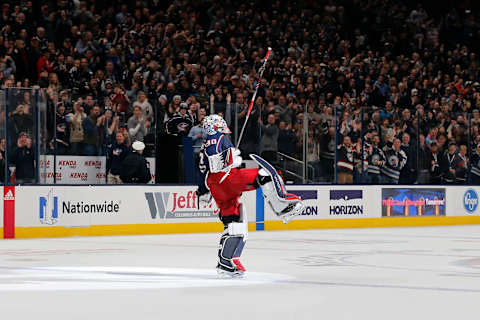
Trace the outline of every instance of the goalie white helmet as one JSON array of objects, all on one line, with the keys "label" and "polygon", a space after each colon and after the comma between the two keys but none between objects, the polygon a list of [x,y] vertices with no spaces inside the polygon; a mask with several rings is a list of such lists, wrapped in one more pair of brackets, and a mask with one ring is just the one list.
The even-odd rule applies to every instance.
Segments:
[{"label": "goalie white helmet", "polygon": [[208,135],[213,135],[217,133],[218,132],[225,134],[227,134],[231,133],[231,132],[225,120],[220,116],[216,114],[215,114],[207,116],[203,119],[202,126],[205,131]]}]

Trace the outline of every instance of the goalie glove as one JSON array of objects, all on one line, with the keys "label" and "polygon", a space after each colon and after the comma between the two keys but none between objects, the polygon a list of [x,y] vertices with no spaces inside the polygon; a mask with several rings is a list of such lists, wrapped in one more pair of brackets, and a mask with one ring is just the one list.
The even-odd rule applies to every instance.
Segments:
[{"label": "goalie glove", "polygon": [[235,168],[240,167],[242,163],[243,160],[241,156],[241,152],[240,150],[236,148],[232,148],[233,163],[232,167]]},{"label": "goalie glove", "polygon": [[212,201],[212,196],[210,192],[202,193],[199,192],[199,190],[198,190],[195,192],[197,197],[197,207],[199,210],[204,208],[208,208]]}]

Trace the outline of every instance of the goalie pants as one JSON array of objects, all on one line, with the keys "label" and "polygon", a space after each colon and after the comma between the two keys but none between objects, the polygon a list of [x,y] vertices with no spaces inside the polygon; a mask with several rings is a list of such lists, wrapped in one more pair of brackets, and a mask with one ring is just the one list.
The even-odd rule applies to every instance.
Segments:
[{"label": "goalie pants", "polygon": [[[235,216],[239,216],[239,199],[244,191],[256,190],[256,188],[254,184],[258,175],[258,169],[243,169],[233,168],[225,179],[220,184],[220,181],[226,173],[209,173],[207,179],[207,185],[220,211],[220,218],[226,226],[229,222],[235,221]],[[233,215],[234,217],[226,218]]]}]

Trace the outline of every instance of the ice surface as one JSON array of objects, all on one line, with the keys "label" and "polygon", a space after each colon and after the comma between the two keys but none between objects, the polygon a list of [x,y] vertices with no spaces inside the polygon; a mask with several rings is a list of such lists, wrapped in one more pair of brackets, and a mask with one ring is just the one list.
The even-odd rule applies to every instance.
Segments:
[{"label": "ice surface", "polygon": [[215,269],[218,234],[206,234],[73,238],[0,241],[0,319],[113,319],[117,320],[166,319],[377,319],[429,319],[479,319],[480,285],[480,226],[453,227],[359,229],[262,232],[251,232],[242,260],[248,271],[245,279],[217,279]]}]

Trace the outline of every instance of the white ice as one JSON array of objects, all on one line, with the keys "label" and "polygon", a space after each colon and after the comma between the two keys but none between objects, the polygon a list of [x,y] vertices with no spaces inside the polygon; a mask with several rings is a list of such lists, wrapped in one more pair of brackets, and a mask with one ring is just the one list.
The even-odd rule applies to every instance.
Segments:
[{"label": "white ice", "polygon": [[0,319],[66,319],[71,320],[110,319],[121,320],[166,319],[358,319],[381,320],[480,319],[480,226],[452,227],[359,229],[264,232],[251,232],[242,260],[248,271],[245,279],[217,279],[215,269],[218,234],[204,234],[41,239],[0,241]]}]

